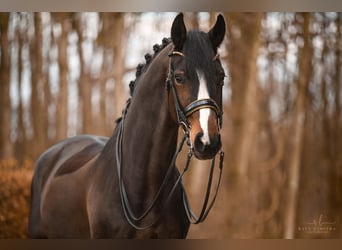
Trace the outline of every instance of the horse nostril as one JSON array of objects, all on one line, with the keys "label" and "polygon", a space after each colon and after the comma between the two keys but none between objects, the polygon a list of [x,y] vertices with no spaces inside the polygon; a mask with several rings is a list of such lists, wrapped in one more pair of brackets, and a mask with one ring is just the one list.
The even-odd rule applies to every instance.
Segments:
[{"label": "horse nostril", "polygon": [[204,152],[205,150],[206,145],[204,144],[202,139],[203,135],[203,133],[198,133],[195,138],[195,141],[194,146],[196,150],[196,151],[200,152]]},{"label": "horse nostril", "polygon": [[211,144],[214,145],[220,149],[221,147],[221,139],[220,134],[215,134],[211,139]]},{"label": "horse nostril", "polygon": [[198,133],[195,138],[194,144],[194,148],[198,153],[210,156],[214,156],[221,147],[221,141],[220,134],[216,134],[212,136],[210,136],[210,138],[209,142],[207,142],[204,140],[203,139],[203,133]]}]

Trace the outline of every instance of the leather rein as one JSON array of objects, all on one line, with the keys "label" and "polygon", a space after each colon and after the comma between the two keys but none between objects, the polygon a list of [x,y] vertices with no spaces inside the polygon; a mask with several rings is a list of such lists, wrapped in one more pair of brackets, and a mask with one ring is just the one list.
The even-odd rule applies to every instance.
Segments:
[{"label": "leather rein", "polygon": [[[220,129],[222,125],[222,112],[220,107],[213,99],[201,99],[193,102],[183,109],[180,104],[177,92],[172,79],[171,60],[170,61],[169,75],[166,83],[172,88],[178,122],[183,127],[183,136],[175,152],[162,182],[159,188],[150,204],[141,215],[137,216],[134,213],[130,204],[124,183],[122,173],[122,149],[123,143],[124,125],[127,112],[130,105],[130,99],[128,100],[120,121],[119,120],[116,145],[116,159],[119,183],[119,190],[121,202],[124,214],[127,221],[132,227],[138,230],[148,229],[149,228],[156,224],[163,215],[161,212],[153,221],[142,226],[141,223],[144,218],[152,211],[166,186],[168,182],[173,176],[175,167],[177,158],[182,149],[185,141],[189,147],[186,162],[181,172],[178,171],[178,177],[167,197],[162,205],[162,210],[168,205],[176,189],[180,184],[183,191],[183,203],[188,220],[192,224],[197,224],[203,222],[209,213],[216,199],[222,175],[224,155],[223,151],[219,151],[219,175],[214,194],[210,202],[209,203],[212,186],[212,182],[216,157],[212,158],[210,171],[208,179],[207,188],[201,211],[198,217],[195,215],[190,206],[189,200],[184,186],[182,180],[183,175],[185,174],[189,167],[191,159],[193,155],[193,148],[190,141],[190,125],[187,119],[190,115],[199,110],[205,108],[211,108],[217,115]],[[169,55],[169,57],[176,55],[184,56],[183,52],[173,51]],[[217,59],[219,55],[216,55],[213,60]]]}]

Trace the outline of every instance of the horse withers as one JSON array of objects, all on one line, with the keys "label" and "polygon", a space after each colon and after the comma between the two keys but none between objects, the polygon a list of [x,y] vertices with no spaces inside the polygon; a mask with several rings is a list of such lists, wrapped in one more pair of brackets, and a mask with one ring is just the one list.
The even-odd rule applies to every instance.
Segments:
[{"label": "horse withers", "polygon": [[222,121],[222,87],[225,74],[216,51],[225,37],[225,20],[220,14],[215,24],[208,33],[200,31],[187,31],[182,14],[178,14],[173,22],[171,30],[171,39],[164,39],[163,44],[154,47],[155,52],[153,56],[146,56],[146,63],[137,68],[137,78],[130,84],[132,96],[127,103],[122,116],[110,138],[98,136],[82,135],[69,138],[53,146],[43,153],[37,162],[32,182],[32,197],[29,221],[29,236],[35,238],[186,238],[190,223],[187,206],[180,174],[175,165],[179,149],[177,145],[178,127],[182,126],[193,154],[199,159],[213,159],[221,147],[220,129]]}]

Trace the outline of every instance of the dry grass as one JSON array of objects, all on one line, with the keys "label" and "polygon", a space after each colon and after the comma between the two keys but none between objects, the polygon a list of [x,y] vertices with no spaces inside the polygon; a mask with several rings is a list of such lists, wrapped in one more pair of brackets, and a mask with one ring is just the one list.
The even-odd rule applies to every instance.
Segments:
[{"label": "dry grass", "polygon": [[30,170],[31,163],[27,161],[20,165],[15,159],[13,159],[0,161],[0,238],[27,238],[27,229],[29,208],[30,196],[30,189],[32,174],[32,170]]}]

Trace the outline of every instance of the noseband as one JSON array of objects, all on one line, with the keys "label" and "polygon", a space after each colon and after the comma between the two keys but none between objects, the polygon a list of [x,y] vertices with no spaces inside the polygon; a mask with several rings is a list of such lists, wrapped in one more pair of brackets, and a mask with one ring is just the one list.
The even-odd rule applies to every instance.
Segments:
[{"label": "noseband", "polygon": [[[221,107],[217,104],[215,100],[208,98],[196,100],[191,103],[184,108],[181,106],[177,91],[175,87],[174,80],[173,81],[174,73],[170,60],[168,77],[166,81],[167,83],[168,89],[172,88],[171,89],[173,93],[174,103],[178,122],[182,127],[184,131],[189,131],[191,128],[190,124],[187,119],[194,113],[202,109],[208,108],[214,111],[217,117],[218,121],[219,128],[223,127],[222,126],[222,119],[223,113]],[[184,57],[185,55],[181,52],[172,50],[169,54],[169,58],[176,55]],[[219,58],[219,54],[214,56],[213,61],[217,60]]]}]

